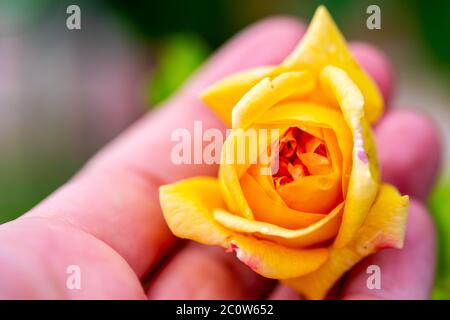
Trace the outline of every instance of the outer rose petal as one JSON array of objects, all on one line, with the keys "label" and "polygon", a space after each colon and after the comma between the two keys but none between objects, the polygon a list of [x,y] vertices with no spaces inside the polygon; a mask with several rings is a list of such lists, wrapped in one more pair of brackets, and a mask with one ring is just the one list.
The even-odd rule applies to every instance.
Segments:
[{"label": "outer rose petal", "polygon": [[365,117],[364,110],[364,99],[358,88],[349,77],[346,72],[333,66],[326,66],[321,73],[321,82],[324,89],[329,88],[337,100],[341,108],[344,118],[352,132],[353,136],[352,167],[348,188],[344,212],[342,225],[334,244],[337,247],[343,247],[350,241],[365,219],[374,200],[378,189],[379,181],[378,163],[370,126]]},{"label": "outer rose petal", "polygon": [[202,99],[218,116],[229,127],[231,127],[232,123],[231,119],[232,109],[245,93],[247,92],[255,85],[264,78],[270,75],[275,68],[275,67],[267,66],[269,67],[261,67],[247,70],[233,74],[223,79],[209,87],[201,94]]},{"label": "outer rose petal", "polygon": [[347,246],[340,248],[331,248],[329,258],[319,269],[314,272],[303,277],[285,280],[284,283],[305,296],[310,299],[320,299],[324,298],[327,292],[341,276],[363,258],[378,251],[383,248],[402,248],[407,217],[409,200],[407,196],[401,196],[393,186],[387,184],[383,184],[375,202],[362,226],[358,231],[355,237]]},{"label": "outer rose petal", "polygon": [[236,232],[254,235],[258,238],[263,239],[270,240],[276,243],[296,248],[300,248],[322,243],[327,240],[332,239],[336,234],[340,226],[343,204],[342,202],[331,212],[322,219],[315,223],[305,228],[294,230],[284,228],[265,222],[249,220],[232,214],[224,210],[218,209],[214,211],[214,218],[224,226]]},{"label": "outer rose petal", "polygon": [[383,102],[382,97],[376,85],[353,58],[347,47],[345,40],[325,7],[321,5],[317,10],[304,37],[297,47],[282,64],[285,69],[292,70],[304,70],[311,71],[318,75],[324,67],[331,64],[341,68],[346,71],[360,89],[366,102],[365,107],[366,115],[370,123],[374,122],[379,118],[383,111]]},{"label": "outer rose petal", "polygon": [[169,227],[174,234],[179,237],[193,240],[208,245],[212,245],[227,246],[227,238],[233,233],[216,222],[212,215],[213,210],[219,208],[225,208],[225,204],[222,198],[217,179],[209,177],[196,177],[160,187],[160,201],[164,217]]},{"label": "outer rose petal", "polygon": [[329,250],[327,248],[309,249],[295,249],[286,247],[269,241],[261,240],[248,236],[236,235],[231,238],[230,247],[236,254],[237,258],[243,262],[254,271],[265,277],[275,279],[285,279],[305,275],[318,269],[327,259]]},{"label": "outer rose petal", "polygon": [[247,129],[253,122],[267,110],[277,103],[289,97],[294,96],[299,98],[312,92],[316,85],[315,80],[309,73],[301,72],[284,72],[273,79],[265,78],[253,87],[243,96],[232,110],[232,127],[235,128]]},{"label": "outer rose petal", "polygon": [[282,279],[302,276],[315,270],[326,261],[328,254],[328,249],[307,249],[303,250],[286,248],[277,244],[237,234],[216,222],[212,215],[215,209],[224,208],[218,181],[209,177],[196,177],[160,187],[160,200],[164,216],[172,232],[180,238],[185,238],[209,245],[218,245],[236,252],[238,258],[258,273],[269,278]]}]

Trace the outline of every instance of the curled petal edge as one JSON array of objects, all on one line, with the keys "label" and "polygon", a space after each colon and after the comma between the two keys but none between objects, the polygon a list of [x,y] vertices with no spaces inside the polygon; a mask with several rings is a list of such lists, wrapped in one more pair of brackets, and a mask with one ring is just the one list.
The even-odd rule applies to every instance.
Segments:
[{"label": "curled petal edge", "polygon": [[345,71],[334,66],[327,66],[321,71],[320,81],[324,89],[328,89],[336,99],[341,109],[344,118],[352,133],[353,144],[352,155],[352,165],[347,192],[346,203],[344,210],[342,226],[335,241],[335,247],[343,247],[350,241],[362,224],[366,217],[378,191],[379,183],[379,173],[378,162],[370,125],[365,116],[364,105],[364,98],[359,89]]}]

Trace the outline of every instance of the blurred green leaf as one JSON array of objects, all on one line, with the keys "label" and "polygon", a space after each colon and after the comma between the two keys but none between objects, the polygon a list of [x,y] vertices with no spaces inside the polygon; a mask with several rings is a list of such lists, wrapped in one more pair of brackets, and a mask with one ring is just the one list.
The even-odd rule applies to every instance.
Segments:
[{"label": "blurred green leaf", "polygon": [[158,64],[153,74],[149,84],[148,95],[150,105],[158,104],[167,98],[177,90],[180,86],[205,59],[208,55],[209,51],[206,44],[198,37],[191,34],[179,34],[170,37],[163,41],[161,48],[158,55]]},{"label": "blurred green leaf", "polygon": [[450,222],[450,180],[446,180],[438,183],[430,198],[429,204],[430,210],[434,218],[438,234],[438,256],[437,275],[433,294],[433,298],[438,299],[450,299],[450,249]]}]

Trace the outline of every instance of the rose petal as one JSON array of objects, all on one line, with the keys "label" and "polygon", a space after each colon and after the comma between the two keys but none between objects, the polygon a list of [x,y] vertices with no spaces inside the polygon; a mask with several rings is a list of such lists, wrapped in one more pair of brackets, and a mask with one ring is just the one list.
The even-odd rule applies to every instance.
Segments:
[{"label": "rose petal", "polygon": [[327,148],[327,152],[330,159],[332,167],[334,172],[341,172],[342,186],[342,191],[344,198],[346,197],[348,182],[350,174],[349,169],[344,169],[343,166],[342,154],[335,134],[332,129],[323,129],[324,134],[324,138]]},{"label": "rose petal", "polygon": [[236,253],[236,257],[252,269],[252,270],[265,277],[275,279],[285,279],[304,275],[312,272],[316,270],[327,260],[328,254],[328,249],[324,248],[312,249],[296,249],[285,247],[269,241],[261,240],[251,237],[239,235],[233,235],[230,239],[230,248]]},{"label": "rose petal", "polygon": [[299,163],[295,164],[290,164],[289,162],[288,167],[289,174],[293,177],[292,178],[295,180],[300,179],[308,175],[305,167],[303,164]]},{"label": "rose petal", "polygon": [[298,157],[300,153],[302,153],[307,152],[305,153],[315,152],[318,147],[322,144],[324,143],[324,141],[313,136],[307,136],[303,135],[303,144],[305,147],[303,151],[297,153]]},{"label": "rose petal", "polygon": [[276,225],[286,228],[293,229],[304,228],[320,220],[326,216],[325,214],[304,212],[292,209],[283,202],[275,201],[267,195],[262,187],[256,181],[250,174],[244,174],[240,181],[245,198],[252,211],[255,220],[267,222]]},{"label": "rose petal", "polygon": [[312,175],[301,178],[291,182],[278,188],[277,191],[286,204],[293,209],[301,211],[326,214],[333,209],[336,205],[342,201],[341,179],[339,174],[333,172],[326,175]]},{"label": "rose petal", "polygon": [[227,126],[231,127],[232,123],[231,119],[232,109],[245,93],[249,91],[254,86],[264,78],[270,75],[275,68],[276,67],[266,67],[254,68],[233,74],[208,87],[201,95],[202,100],[217,114],[220,119],[224,121]]},{"label": "rose petal", "polygon": [[315,270],[327,259],[329,249],[289,249],[271,242],[235,234],[234,232],[224,227],[213,218],[213,209],[224,208],[224,203],[221,197],[218,180],[208,177],[198,177],[181,181],[173,184],[162,186],[160,190],[160,199],[164,216],[170,229],[176,236],[193,240],[208,245],[218,245],[236,252],[237,257],[256,272],[268,278],[282,279],[296,277],[306,274]]},{"label": "rose petal", "polygon": [[304,96],[311,92],[316,86],[316,81],[310,74],[303,72],[285,72],[272,79],[266,77],[253,87],[241,98],[232,111],[232,127],[235,128],[247,129],[253,122],[267,110],[282,100],[294,95],[298,97]]},{"label": "rose petal", "polygon": [[216,222],[212,214],[213,210],[219,208],[225,209],[225,204],[222,197],[217,179],[209,177],[196,177],[160,187],[160,201],[164,217],[172,233],[179,237],[193,240],[204,244],[226,246],[228,238],[232,232]]},{"label": "rose petal", "polygon": [[295,135],[294,137],[294,132],[291,127],[283,136],[280,140],[279,143],[279,152],[281,156],[288,158],[290,158],[298,148],[302,149],[300,145],[297,145],[297,141]]},{"label": "rose petal", "polygon": [[331,247],[328,260],[318,269],[314,272],[305,276],[297,278],[285,280],[284,283],[310,299],[320,299],[324,298],[327,292],[341,276],[363,258],[378,251],[383,248],[402,248],[403,244],[407,217],[409,200],[407,196],[401,196],[393,186],[387,184],[383,184],[375,202],[362,226],[354,238],[347,246],[340,248]]},{"label": "rose petal", "polygon": [[[330,143],[330,154],[334,159],[336,164],[341,163],[342,157],[342,169],[333,172],[327,175],[315,176],[309,176],[285,185],[278,189],[277,191],[289,207],[303,211],[321,213],[326,213],[330,211],[342,200],[342,196],[345,192],[346,185],[344,185],[348,180],[347,176],[350,175],[352,159],[352,135],[342,115],[339,111],[315,104],[304,102],[285,102],[277,105],[269,110],[257,120],[256,124],[263,126],[265,125],[276,124],[285,126],[312,127],[321,127],[326,129],[322,132],[332,129],[336,137],[336,140],[327,132],[327,138]],[[336,141],[339,147],[336,151]]]},{"label": "rose petal", "polygon": [[293,127],[297,126],[301,129],[315,127],[332,129],[335,133],[337,142],[342,155],[343,163],[343,174],[350,173],[352,161],[352,150],[353,146],[352,139],[352,134],[348,126],[342,116],[341,112],[318,104],[306,102],[290,102],[279,103],[265,113],[256,121],[256,125],[263,126],[270,126],[275,124],[286,127],[287,126]]},{"label": "rose petal", "polygon": [[[376,196],[379,184],[379,178],[378,165],[375,148],[369,124],[365,117],[364,110],[364,99],[358,88],[344,70],[332,66],[328,66],[321,72],[321,82],[323,88],[329,88],[336,98],[341,108],[344,118],[351,130],[353,135],[353,149],[352,154],[353,164],[349,182],[343,218],[342,226],[335,241],[335,246],[340,247],[344,246],[350,241],[365,219]],[[362,159],[361,153],[366,156]]]},{"label": "rose petal", "polygon": [[277,226],[269,223],[257,221],[252,221],[232,214],[227,211],[219,209],[214,211],[214,218],[225,227],[236,232],[249,234],[261,239],[271,240],[276,243],[296,248],[300,248],[322,243],[327,240],[332,239],[336,234],[340,226],[343,203],[341,203],[331,212],[325,217],[319,221],[305,228],[293,230]]},{"label": "rose petal", "polygon": [[303,153],[299,155],[299,157],[302,162],[306,167],[311,174],[316,175],[325,175],[330,173],[331,171],[331,164],[329,160],[325,157],[315,153]]},{"label": "rose petal", "polygon": [[280,196],[276,191],[274,187],[274,180],[272,176],[273,175],[269,175],[261,174],[261,165],[257,164],[255,164],[250,167],[247,172],[252,178],[254,178],[257,183],[271,199],[282,204],[284,203],[283,199]]},{"label": "rose petal", "polygon": [[297,47],[285,60],[282,65],[284,69],[307,70],[319,75],[322,69],[328,65],[334,65],[346,71],[360,89],[366,102],[365,107],[366,115],[370,123],[375,122],[381,115],[383,111],[383,100],[378,88],[374,82],[353,58],[342,35],[325,7],[321,5],[317,10],[312,20],[306,33]]},{"label": "rose petal", "polygon": [[[257,130],[249,131],[245,131],[240,129],[232,130],[222,146],[221,161],[219,172],[219,180],[221,184],[221,189],[228,207],[234,213],[249,219],[253,219],[253,213],[248,205],[241,188],[239,181],[243,174],[247,172],[251,165],[258,163],[258,158],[263,150],[267,152],[267,149],[270,144],[270,137],[273,133],[268,133],[265,141]],[[275,133],[278,133],[274,138],[279,139],[279,134],[283,130],[276,130]]]}]

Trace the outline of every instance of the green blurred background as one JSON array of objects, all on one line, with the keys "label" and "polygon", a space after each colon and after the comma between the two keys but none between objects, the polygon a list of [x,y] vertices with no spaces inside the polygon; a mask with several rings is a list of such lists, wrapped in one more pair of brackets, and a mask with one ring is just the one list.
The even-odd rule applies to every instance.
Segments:
[{"label": "green blurred background", "polygon": [[[338,1],[294,0],[279,1],[259,0],[134,1],[106,0],[96,1],[0,0],[0,223],[13,219],[29,209],[66,181],[102,146],[113,138],[147,110],[173,93],[192,72],[219,46],[241,29],[255,21],[270,15],[287,14],[308,21],[318,4],[325,4],[332,14],[348,39],[363,40],[377,45],[383,49],[391,59],[396,70],[397,86],[394,102],[396,106],[418,108],[433,118],[442,133],[445,150],[441,177],[429,202],[439,233],[439,264],[434,294],[435,298],[450,298],[450,221],[450,209],[450,125],[450,1],[427,0],[393,1],[342,0]],[[66,9],[69,4],[79,4],[82,14],[82,31],[69,31],[66,27]],[[382,30],[368,30],[366,26],[366,7],[375,3],[381,7]]]}]

